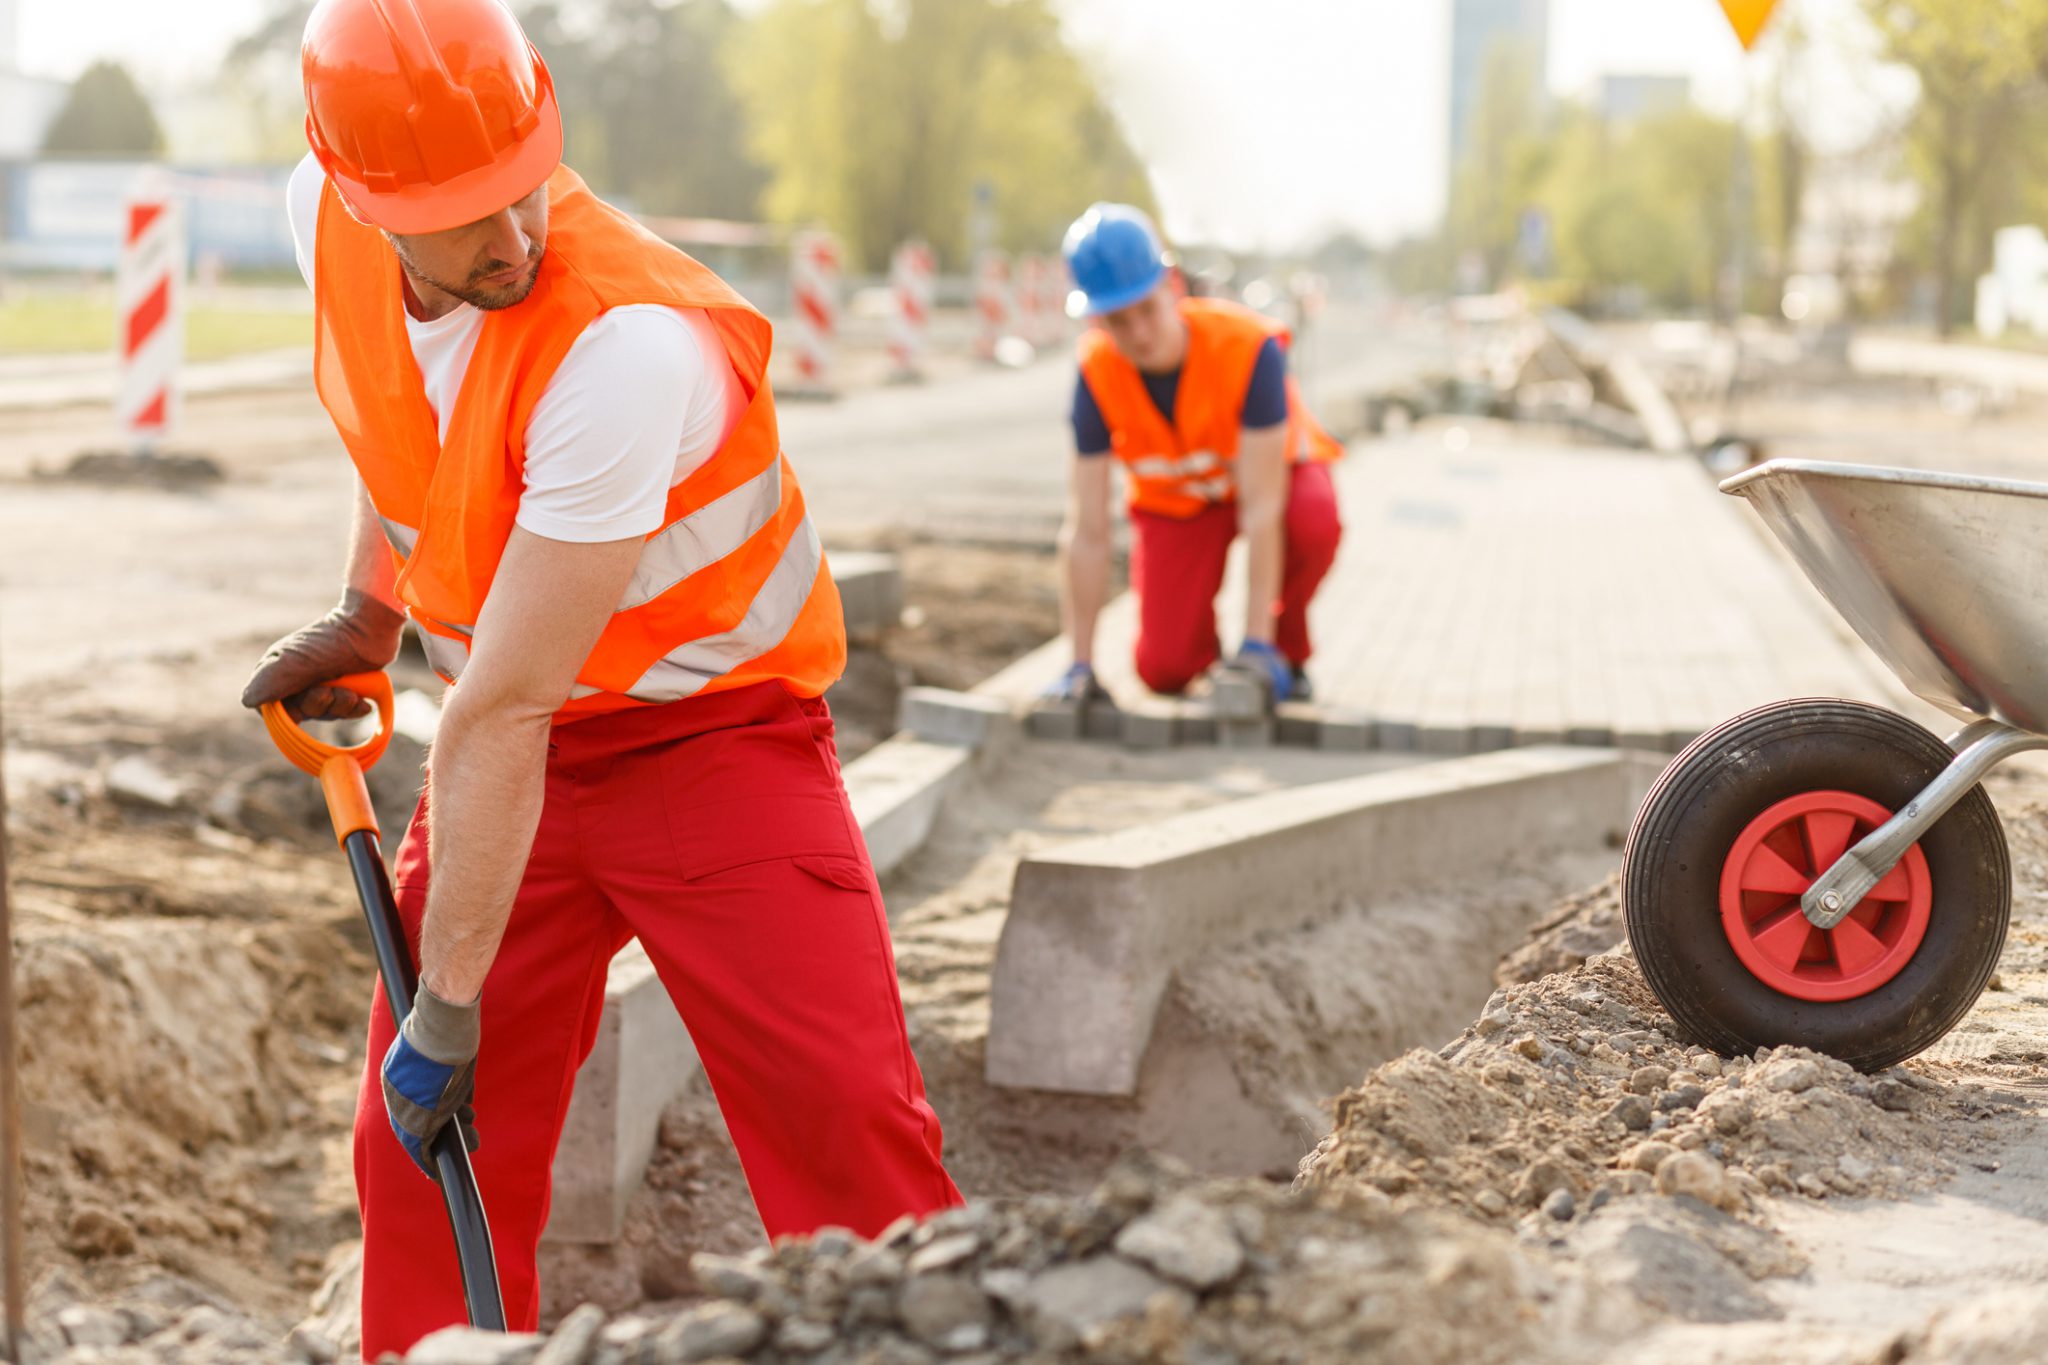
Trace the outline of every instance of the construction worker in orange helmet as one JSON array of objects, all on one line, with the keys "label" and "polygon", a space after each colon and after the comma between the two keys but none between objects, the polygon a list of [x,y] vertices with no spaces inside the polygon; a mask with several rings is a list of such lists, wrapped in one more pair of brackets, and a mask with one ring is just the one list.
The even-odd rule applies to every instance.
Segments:
[{"label": "construction worker in orange helmet", "polygon": [[959,1202],[906,1034],[882,899],[842,784],[824,692],[845,662],[842,611],[798,483],[777,442],[766,320],[724,282],[599,199],[561,162],[562,124],[546,65],[499,0],[320,0],[301,49],[310,147],[287,195],[300,263],[316,296],[316,385],[360,476],[342,603],[271,649],[247,685],[245,705],[283,699],[303,718],[361,714],[364,699],[325,682],[392,663],[408,616],[449,689],[428,763],[426,792],[394,860],[395,895],[418,946],[420,992],[406,1020],[375,1003],[353,1141],[364,1236],[363,1355],[373,1360],[465,1315],[457,1264],[423,1149],[452,1113],[473,1102],[478,1182],[491,1220],[509,1326],[537,1324],[536,1247],[549,1210],[549,1175],[577,1068],[595,1040],[611,956],[637,935],[687,1023],[770,1236],[837,1224],[864,1233]]},{"label": "construction worker in orange helmet", "polygon": [[1051,696],[1084,703],[1103,694],[1093,669],[1095,625],[1109,581],[1111,466],[1123,468],[1132,530],[1131,579],[1139,610],[1134,664],[1141,680],[1156,693],[1179,694],[1221,657],[1215,609],[1230,543],[1241,533],[1247,543],[1249,588],[1240,644],[1230,663],[1259,677],[1272,701],[1308,698],[1308,604],[1334,559],[1341,532],[1328,464],[1343,452],[1308,412],[1287,369],[1288,331],[1271,319],[1227,301],[1188,297],[1148,216],[1129,205],[1098,203],[1071,226],[1063,250],[1076,285],[1068,310],[1093,322],[1079,342],[1080,371],[1071,408],[1076,450],[1068,515],[1061,536],[1064,624],[1073,651],[1071,668],[1047,689]]}]

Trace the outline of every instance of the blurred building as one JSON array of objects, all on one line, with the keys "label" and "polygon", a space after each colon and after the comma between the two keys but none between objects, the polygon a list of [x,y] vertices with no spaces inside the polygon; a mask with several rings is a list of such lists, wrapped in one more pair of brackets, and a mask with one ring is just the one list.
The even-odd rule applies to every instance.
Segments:
[{"label": "blurred building", "polygon": [[1690,80],[1683,75],[1621,73],[1603,75],[1600,81],[1598,106],[1602,119],[1610,124],[1626,124],[1684,109],[1690,103]]},{"label": "blurred building", "polygon": [[1470,123],[1476,109],[1490,59],[1496,51],[1505,52],[1530,74],[1533,97],[1540,103],[1547,81],[1549,0],[1454,0],[1452,12],[1448,165],[1453,180],[1468,146]]}]

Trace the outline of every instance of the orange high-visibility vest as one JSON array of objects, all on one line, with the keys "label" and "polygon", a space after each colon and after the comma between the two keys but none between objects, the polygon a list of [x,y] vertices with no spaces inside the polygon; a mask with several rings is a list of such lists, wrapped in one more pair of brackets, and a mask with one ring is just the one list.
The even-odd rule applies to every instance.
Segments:
[{"label": "orange high-visibility vest", "polygon": [[710,271],[603,203],[565,166],[551,176],[548,243],[534,288],[521,304],[486,314],[443,444],[407,339],[398,260],[381,233],[352,219],[330,183],[323,190],[316,239],[316,386],[369,492],[397,562],[397,595],[420,630],[430,662],[445,680],[456,681],[519,506],[527,421],[559,364],[589,323],[613,306],[652,304],[706,309],[749,401],[741,420],[714,456],[669,492],[662,526],[648,537],[632,580],[581,671],[560,719],[685,698],[777,678],[799,697],[820,695],[844,669],[845,643],[840,603],[796,480],[780,449],[768,371],[770,323]]},{"label": "orange high-visibility vest", "polygon": [[[1192,517],[1211,505],[1234,501],[1242,410],[1260,348],[1270,336],[1287,346],[1292,338],[1284,326],[1250,309],[1222,300],[1185,297],[1177,304],[1189,336],[1171,423],[1160,413],[1137,370],[1100,327],[1084,332],[1079,344],[1080,367],[1111,436],[1111,452],[1125,465],[1132,508],[1178,518]],[[1287,379],[1288,409],[1286,443],[1289,461],[1334,460],[1343,450],[1308,413],[1292,374]]]}]

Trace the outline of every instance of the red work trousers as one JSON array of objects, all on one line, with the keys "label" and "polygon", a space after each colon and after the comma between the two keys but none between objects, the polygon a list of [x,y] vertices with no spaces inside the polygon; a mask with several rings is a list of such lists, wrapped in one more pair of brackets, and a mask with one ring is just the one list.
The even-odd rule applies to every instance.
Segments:
[{"label": "red work trousers", "polygon": [[[1229,547],[1239,529],[1236,503],[1221,503],[1183,519],[1132,509],[1131,577],[1139,614],[1134,663],[1140,679],[1155,693],[1178,694],[1220,658],[1220,648],[1214,602],[1222,584]],[[1284,554],[1279,601],[1273,604],[1275,647],[1299,669],[1312,654],[1307,618],[1309,603],[1335,558],[1341,531],[1334,488],[1328,463],[1306,462],[1293,465],[1284,522]]]},{"label": "red work trousers", "polygon": [[[550,741],[542,816],[502,944],[482,990],[482,1041],[475,1080],[476,1171],[492,1231],[509,1327],[532,1331],[537,1319],[536,1248],[549,1211],[551,1168],[577,1069],[595,1041],[610,958],[632,935],[639,937],[687,1026],[735,1143],[761,1219],[771,1237],[836,1224],[870,1236],[904,1213],[923,1214],[961,1202],[941,1163],[941,1132],[908,1043],[883,902],[841,781],[827,706],[765,683],[677,703],[622,711],[556,727]],[[395,1030],[380,991],[374,1003],[354,1136],[355,1170],[364,1231],[363,1356],[405,1350],[425,1332],[465,1320],[453,1243],[436,1186],[412,1164],[388,1127],[378,1072]],[[428,803],[423,799],[394,862],[394,889],[415,948],[428,885]]]}]

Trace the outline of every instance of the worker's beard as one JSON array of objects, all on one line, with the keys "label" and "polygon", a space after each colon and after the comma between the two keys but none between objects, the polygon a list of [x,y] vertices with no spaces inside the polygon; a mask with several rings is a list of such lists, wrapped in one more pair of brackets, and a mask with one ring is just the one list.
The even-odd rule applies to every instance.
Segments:
[{"label": "worker's beard", "polygon": [[393,245],[407,270],[414,278],[481,310],[493,311],[512,307],[524,301],[537,283],[539,265],[544,255],[544,244],[537,242],[530,249],[524,274],[510,285],[495,285],[486,282],[490,275],[500,273],[509,268],[508,263],[491,260],[474,270],[468,280],[459,284],[443,280],[421,268],[403,240],[393,235]]}]

